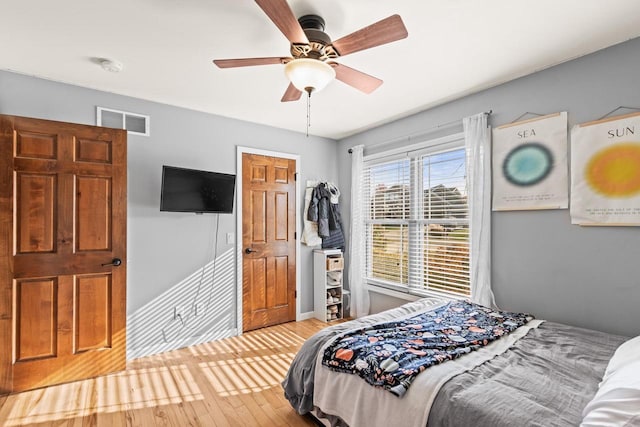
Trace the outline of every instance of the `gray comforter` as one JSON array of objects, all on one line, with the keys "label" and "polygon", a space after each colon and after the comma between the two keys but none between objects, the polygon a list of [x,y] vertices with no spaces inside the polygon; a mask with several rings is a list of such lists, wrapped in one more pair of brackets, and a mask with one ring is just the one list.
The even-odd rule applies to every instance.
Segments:
[{"label": "gray comforter", "polygon": [[[522,338],[508,351],[468,372],[459,375],[449,380],[440,390],[431,408],[428,423],[429,427],[465,426],[485,427],[544,426],[576,426],[580,424],[582,410],[595,393],[611,355],[626,338],[549,322],[545,322]],[[316,358],[321,347],[333,337],[341,332],[368,324],[409,315],[429,308],[417,302],[381,314],[333,326],[320,332],[306,342],[294,360],[283,383],[285,395],[298,413],[305,414],[313,409],[314,368]],[[347,396],[349,391],[340,390]],[[320,414],[322,408],[315,408]],[[335,423],[335,417],[329,417]]]},{"label": "gray comforter", "polygon": [[609,360],[615,350],[626,338],[550,322],[545,322],[517,342],[510,350],[470,371],[452,378],[441,388],[429,414],[428,427],[480,426],[545,426],[578,426],[582,419],[582,410],[595,394]]}]

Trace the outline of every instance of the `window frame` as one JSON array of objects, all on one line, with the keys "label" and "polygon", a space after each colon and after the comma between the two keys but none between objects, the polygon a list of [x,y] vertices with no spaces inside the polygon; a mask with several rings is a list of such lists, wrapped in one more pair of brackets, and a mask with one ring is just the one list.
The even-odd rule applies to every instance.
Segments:
[{"label": "window frame", "polygon": [[[422,212],[422,208],[416,208],[421,203],[420,196],[423,190],[423,181],[414,166],[416,160],[423,157],[461,149],[465,150],[464,132],[460,132],[439,138],[427,140],[407,146],[382,151],[372,154],[363,156],[363,172],[376,165],[387,163],[404,159],[409,159],[410,165],[409,179],[410,187],[410,218],[399,220],[381,220],[384,222],[403,223],[411,230],[423,222],[434,221],[432,220],[416,219],[416,211]],[[364,282],[370,291],[410,300],[431,296],[461,299],[469,298],[471,296],[442,290],[426,289],[421,289],[411,285],[411,274],[408,273],[407,285],[372,277],[371,268],[366,259],[366,253],[372,250],[370,235],[367,231],[365,238],[366,249],[363,269],[365,273]],[[464,223],[469,229],[469,248],[471,244],[471,206],[469,203],[467,217]],[[420,256],[412,256],[410,252],[407,263],[409,269],[411,269],[412,259],[414,263]],[[365,229],[372,223],[381,222],[363,218]],[[424,268],[424,263],[419,263],[420,268]],[[469,265],[471,262],[471,256],[469,252]],[[411,231],[407,231],[411,240]],[[465,152],[465,169],[467,168]],[[370,196],[366,196],[367,203]],[[471,283],[469,283],[471,293]]]}]

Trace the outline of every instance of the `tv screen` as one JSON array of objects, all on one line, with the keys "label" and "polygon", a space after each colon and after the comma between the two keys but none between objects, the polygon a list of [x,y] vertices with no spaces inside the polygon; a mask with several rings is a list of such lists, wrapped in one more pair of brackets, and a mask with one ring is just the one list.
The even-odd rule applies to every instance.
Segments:
[{"label": "tv screen", "polygon": [[232,213],[236,175],[174,167],[164,165],[163,170],[160,211],[208,213]]}]

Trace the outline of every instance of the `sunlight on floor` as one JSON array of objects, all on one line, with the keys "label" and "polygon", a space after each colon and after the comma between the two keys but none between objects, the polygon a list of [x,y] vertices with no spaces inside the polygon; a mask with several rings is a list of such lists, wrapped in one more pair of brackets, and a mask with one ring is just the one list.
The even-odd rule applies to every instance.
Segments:
[{"label": "sunlight on floor", "polygon": [[273,355],[239,358],[198,364],[219,395],[223,397],[258,392],[275,387],[279,387],[286,374],[295,353],[283,353]]},{"label": "sunlight on floor", "polygon": [[[243,406],[238,406],[247,395],[254,394],[246,402],[275,402],[287,409],[282,393],[281,384],[296,353],[305,340],[292,326],[276,326],[250,332],[237,336],[130,361],[126,371],[100,377],[10,395],[0,407],[0,425],[8,427],[42,424],[50,425],[75,425],[80,419],[93,425],[113,425],[113,421],[129,425],[153,425],[167,421],[167,414],[178,418],[192,411],[199,417],[234,416]],[[254,407],[259,413],[269,413],[271,406]],[[245,423],[254,415],[246,415]],[[300,330],[308,331],[306,324]]]},{"label": "sunlight on floor", "polygon": [[190,354],[201,356],[209,356],[235,354],[248,351],[267,350],[277,348],[285,348],[289,347],[298,348],[303,344],[305,340],[295,333],[288,331],[272,331],[266,332],[261,331],[257,332],[250,332],[239,336],[189,347]]},{"label": "sunlight on floor", "polygon": [[[7,419],[7,426],[15,426],[68,419],[96,414],[115,412],[202,400],[204,398],[191,373],[185,365],[168,367],[130,370],[112,375],[16,394],[8,397],[5,407],[11,408],[11,413]],[[17,415],[26,413],[30,415]]]}]

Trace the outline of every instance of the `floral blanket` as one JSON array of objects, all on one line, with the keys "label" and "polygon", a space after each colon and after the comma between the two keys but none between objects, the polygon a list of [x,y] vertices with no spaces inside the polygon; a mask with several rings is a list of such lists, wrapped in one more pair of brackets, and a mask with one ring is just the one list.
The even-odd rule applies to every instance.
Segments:
[{"label": "floral blanket", "polygon": [[416,376],[430,366],[460,357],[506,335],[534,318],[529,314],[498,311],[466,301],[455,301],[433,310],[406,319],[378,324],[351,331],[337,337],[324,351],[322,364],[335,371],[356,374],[373,386],[381,387],[400,397],[404,395]]}]

